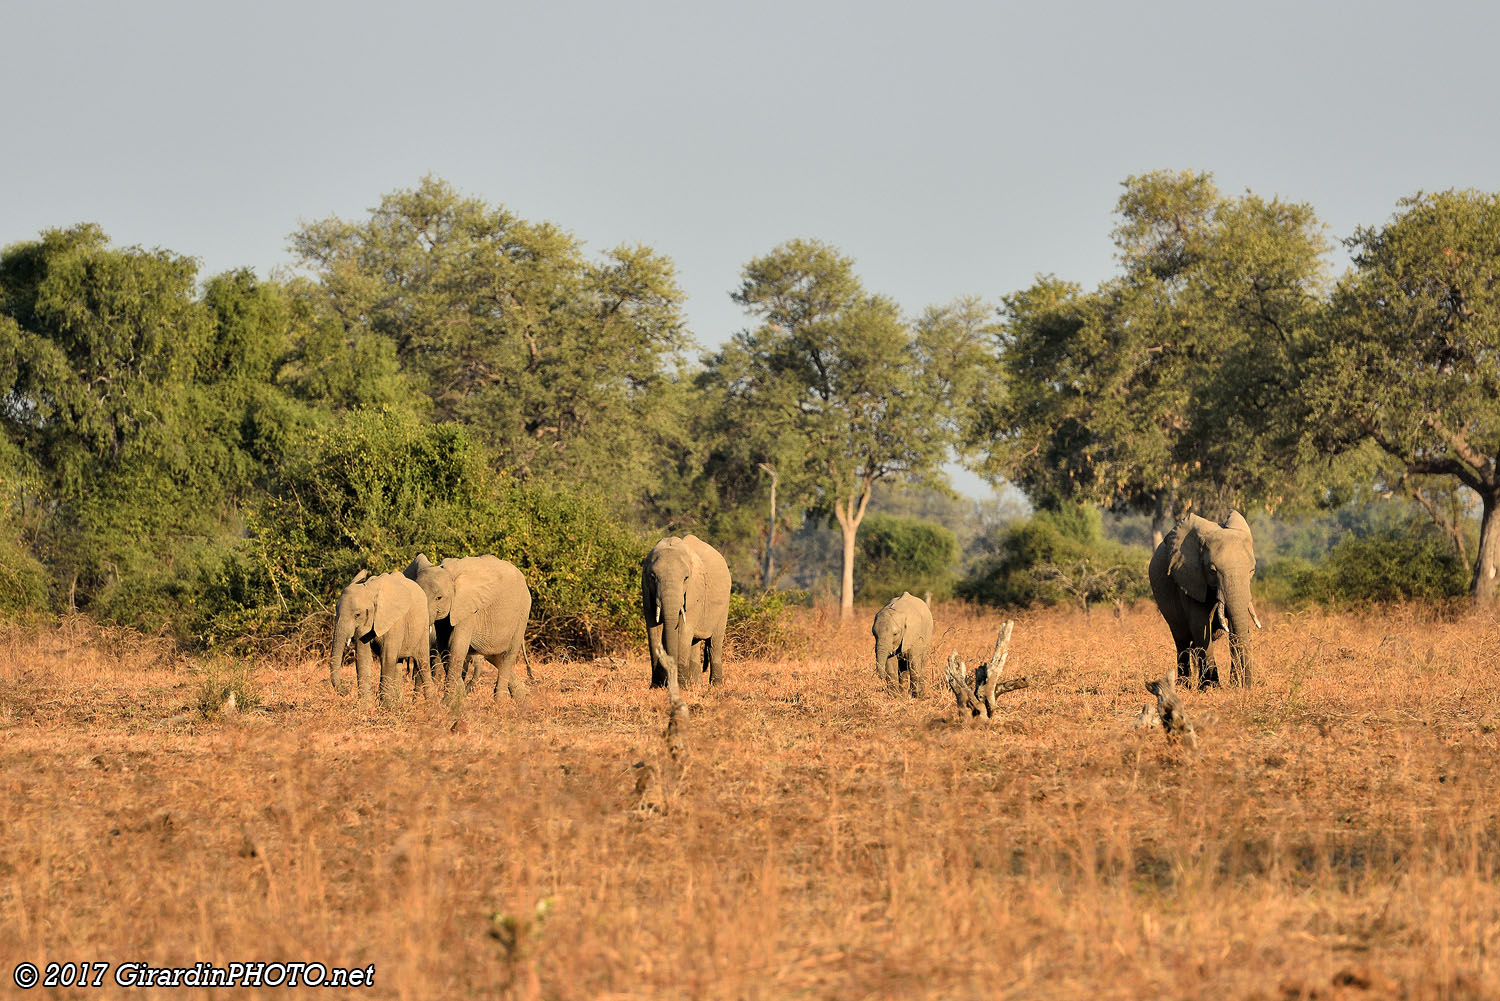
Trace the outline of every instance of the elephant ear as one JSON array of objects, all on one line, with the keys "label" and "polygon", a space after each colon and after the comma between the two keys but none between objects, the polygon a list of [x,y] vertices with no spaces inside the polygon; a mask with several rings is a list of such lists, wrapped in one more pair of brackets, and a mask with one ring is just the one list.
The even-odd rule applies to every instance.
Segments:
[{"label": "elephant ear", "polygon": [[1198,602],[1206,602],[1208,598],[1208,582],[1203,567],[1204,545],[1197,527],[1189,521],[1179,522],[1174,531],[1175,544],[1168,566],[1170,577],[1182,590]]},{"label": "elephant ear", "polygon": [[419,552],[409,565],[403,572],[404,576],[412,580],[417,580],[421,572],[434,566],[423,553]]},{"label": "elephant ear", "polygon": [[448,621],[456,626],[495,602],[503,592],[505,584],[503,576],[499,573],[489,573],[486,567],[485,571],[463,573],[455,577],[453,602]]},{"label": "elephant ear", "polygon": [[408,584],[403,578],[381,582],[385,585],[376,590],[373,605],[373,616],[372,627],[376,636],[384,636],[391,632],[401,620],[407,616],[419,599],[425,603],[425,595],[417,588],[414,593],[410,586],[402,587],[397,584]]},{"label": "elephant ear", "polygon": [[1240,512],[1236,510],[1231,512],[1222,524],[1223,528],[1250,533],[1250,527],[1247,521]]}]

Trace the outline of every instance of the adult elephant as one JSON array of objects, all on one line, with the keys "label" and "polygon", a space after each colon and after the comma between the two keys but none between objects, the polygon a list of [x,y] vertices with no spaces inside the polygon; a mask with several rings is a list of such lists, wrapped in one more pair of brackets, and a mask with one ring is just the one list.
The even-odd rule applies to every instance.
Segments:
[{"label": "adult elephant", "polygon": [[[710,684],[720,683],[731,583],[727,562],[713,547],[692,535],[665,538],[656,544],[642,564],[642,599],[652,670],[651,687],[667,687],[673,701],[679,698],[679,685],[690,686],[696,673],[708,670]],[[693,649],[701,641],[703,650],[698,672],[693,672]]]},{"label": "adult elephant", "polygon": [[354,644],[359,699],[364,702],[373,696],[372,664],[376,657],[380,663],[380,691],[382,699],[389,703],[396,701],[402,660],[412,660],[412,673],[426,685],[431,683],[429,660],[429,625],[426,599],[420,587],[401,574],[389,573],[367,579],[368,571],[361,570],[338,598],[330,661],[330,683],[338,694],[346,694],[349,687],[341,682],[340,671],[346,646]]},{"label": "adult elephant", "polygon": [[1260,627],[1251,596],[1251,579],[1256,564],[1249,523],[1237,512],[1232,512],[1221,525],[1193,514],[1181,520],[1156,548],[1149,566],[1149,577],[1155,602],[1171,631],[1176,648],[1179,678],[1190,679],[1196,671],[1200,687],[1220,683],[1211,651],[1211,642],[1228,634],[1231,654],[1230,682],[1248,687],[1252,682],[1252,626]]},{"label": "adult elephant", "polygon": [[904,592],[889,602],[876,614],[872,627],[875,644],[875,662],[877,673],[884,681],[888,692],[895,694],[901,691],[901,672],[907,673],[910,695],[914,698],[921,698],[923,685],[922,675],[933,630],[933,622],[930,609],[924,600]]},{"label": "adult elephant", "polygon": [[435,566],[420,552],[403,573],[424,593],[427,621],[433,628],[438,651],[446,656],[446,691],[455,700],[476,682],[479,666],[474,654],[497,667],[493,694],[496,698],[503,682],[512,698],[525,695],[526,687],[513,670],[518,657],[525,663],[528,679],[533,676],[525,647],[525,632],[533,599],[523,575],[513,564],[492,555],[446,559]]}]

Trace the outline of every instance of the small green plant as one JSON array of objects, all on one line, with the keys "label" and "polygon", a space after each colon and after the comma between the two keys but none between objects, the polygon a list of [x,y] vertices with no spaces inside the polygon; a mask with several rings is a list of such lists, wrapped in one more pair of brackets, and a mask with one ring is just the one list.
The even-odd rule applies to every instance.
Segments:
[{"label": "small green plant", "polygon": [[533,956],[539,944],[549,915],[555,904],[551,897],[539,900],[530,916],[521,917],[498,911],[489,914],[489,937],[498,942],[504,971],[504,989],[507,996],[534,996],[537,977]]},{"label": "small green plant", "polygon": [[196,708],[205,719],[235,711],[243,712],[253,710],[261,705],[261,697],[248,664],[241,662],[214,661],[207,668],[197,690]]}]

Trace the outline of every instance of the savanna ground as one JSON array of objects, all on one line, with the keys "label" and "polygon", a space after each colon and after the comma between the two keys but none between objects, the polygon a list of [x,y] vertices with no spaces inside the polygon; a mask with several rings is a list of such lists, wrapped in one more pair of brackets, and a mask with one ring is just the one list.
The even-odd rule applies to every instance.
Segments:
[{"label": "savanna ground", "polygon": [[[11,993],[15,962],[148,960],[157,966],[281,959],[376,967],[375,987],[348,996],[412,998],[1475,998],[1500,996],[1500,696],[1500,624],[1490,618],[1447,620],[1424,613],[1271,615],[1257,641],[1257,688],[1185,695],[1201,740],[1195,752],[1128,725],[1170,658],[1166,629],[1154,612],[1025,614],[1017,622],[1007,674],[1030,676],[995,722],[961,724],[937,674],[950,648],[974,663],[987,656],[1001,617],[941,606],[925,699],[889,699],[874,680],[867,609],[848,625],[811,610],[796,623],[803,648],[774,659],[729,658],[723,686],[691,688],[684,764],[667,756],[664,692],[647,690],[643,650],[616,661],[540,662],[526,703],[471,696],[459,728],[439,705],[415,701],[393,712],[361,709],[328,688],[326,663],[314,655],[268,655],[253,666],[260,707],[204,718],[195,707],[206,670],[228,670],[83,621],[0,631],[0,988]],[[28,997],[292,997],[308,990],[36,989]]]}]

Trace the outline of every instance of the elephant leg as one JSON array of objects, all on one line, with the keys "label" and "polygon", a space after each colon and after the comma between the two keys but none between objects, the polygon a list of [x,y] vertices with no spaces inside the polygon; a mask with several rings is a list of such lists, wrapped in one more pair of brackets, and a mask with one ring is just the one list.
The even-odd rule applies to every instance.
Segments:
[{"label": "elephant leg", "polygon": [[468,659],[463,676],[465,694],[472,693],[477,683],[478,676],[483,665],[486,661],[485,657],[471,652]]},{"label": "elephant leg", "polygon": [[430,696],[432,691],[433,677],[431,651],[425,656],[414,660],[413,669],[414,682],[419,684],[425,696]]},{"label": "elephant leg", "polygon": [[683,639],[677,660],[677,684],[682,688],[691,688],[697,680],[697,675],[701,673],[701,666],[695,666],[695,643],[690,639]]},{"label": "elephant leg", "polygon": [[354,643],[355,653],[355,662],[358,698],[361,703],[372,701],[375,695],[374,686],[374,679],[373,654],[369,641],[356,639]]},{"label": "elephant leg", "polygon": [[914,652],[909,661],[908,671],[909,675],[908,683],[911,697],[921,699],[924,694],[925,681],[923,674],[925,668],[926,650],[922,649]]},{"label": "elephant leg", "polygon": [[1211,647],[1213,620],[1213,606],[1185,600],[1185,608],[1191,646],[1197,671],[1196,686],[1200,689],[1218,685],[1219,681]]},{"label": "elephant leg", "polygon": [[664,628],[662,624],[647,627],[647,636],[648,654],[651,666],[651,688],[659,688],[668,687],[668,667],[664,660],[658,656],[658,648],[662,645]]},{"label": "elephant leg", "polygon": [[461,706],[468,687],[464,674],[471,650],[472,630],[466,626],[453,630],[448,656],[448,662],[445,683],[445,697],[455,709]]},{"label": "elephant leg", "polygon": [[518,658],[518,651],[513,648],[504,653],[490,656],[489,660],[496,668],[496,677],[492,695],[497,699],[503,683],[511,699],[524,699],[527,694],[526,686],[515,670],[515,665]]},{"label": "elephant leg", "polygon": [[721,628],[710,639],[707,643],[707,653],[709,661],[709,681],[711,685],[722,682],[723,650],[725,639],[725,630]]},{"label": "elephant leg", "polygon": [[900,694],[900,675],[901,665],[899,652],[891,652],[882,666],[882,677],[888,694]]},{"label": "elephant leg", "polygon": [[389,708],[400,704],[402,669],[401,662],[392,645],[383,645],[380,657],[380,668],[379,691],[381,702]]}]

